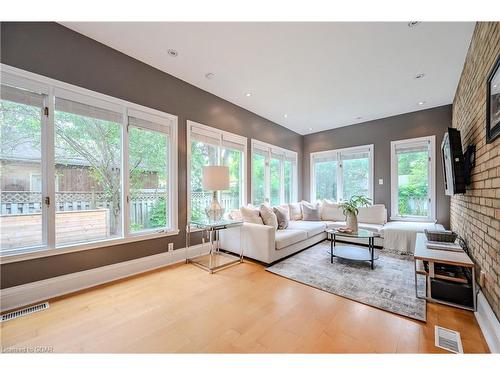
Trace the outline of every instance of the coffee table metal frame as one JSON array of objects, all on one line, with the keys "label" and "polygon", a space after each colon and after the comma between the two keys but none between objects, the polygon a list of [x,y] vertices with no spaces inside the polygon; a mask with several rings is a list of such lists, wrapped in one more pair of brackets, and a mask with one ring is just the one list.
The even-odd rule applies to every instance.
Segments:
[{"label": "coffee table metal frame", "polygon": [[[350,233],[340,232],[334,229],[327,231],[327,237],[330,241],[330,251],[331,261],[332,265],[334,257],[355,261],[369,261],[372,269],[374,269],[374,261],[378,259],[378,257],[375,253],[374,246],[374,238],[379,236],[378,234],[367,230],[359,229],[357,233]],[[368,238],[368,253],[366,253],[366,249],[360,246],[337,246],[337,236],[349,238],[356,238],[360,239],[364,238]]]}]

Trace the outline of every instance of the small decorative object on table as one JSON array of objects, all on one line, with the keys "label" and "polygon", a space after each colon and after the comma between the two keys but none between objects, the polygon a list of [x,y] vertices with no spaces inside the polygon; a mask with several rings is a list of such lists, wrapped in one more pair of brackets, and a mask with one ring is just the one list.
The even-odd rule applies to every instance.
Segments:
[{"label": "small decorative object on table", "polygon": [[207,217],[210,222],[216,222],[222,219],[225,210],[218,201],[217,196],[217,191],[229,189],[229,168],[225,166],[204,166],[203,169],[202,185],[204,190],[209,190],[213,191],[213,198],[210,206],[205,209]]},{"label": "small decorative object on table", "polygon": [[358,208],[363,206],[367,206],[371,203],[371,199],[364,196],[360,195],[353,196],[347,201],[341,203],[340,206],[343,210],[343,213],[346,217],[346,226],[352,230],[352,233],[358,233],[358,225],[357,216],[359,212]]}]

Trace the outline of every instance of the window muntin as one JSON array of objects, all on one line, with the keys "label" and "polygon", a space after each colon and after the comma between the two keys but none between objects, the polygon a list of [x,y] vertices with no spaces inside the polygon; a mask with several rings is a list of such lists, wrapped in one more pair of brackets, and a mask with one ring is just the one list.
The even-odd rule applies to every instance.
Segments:
[{"label": "window muntin", "polygon": [[297,196],[297,153],[289,150],[284,149],[262,142],[256,140],[252,140],[252,203],[257,206],[267,201],[272,205],[277,205],[289,202],[295,201]]},{"label": "window muntin", "polygon": [[373,145],[367,145],[337,150],[333,150],[315,153],[311,154],[311,201],[326,199],[338,202],[348,200],[354,195],[364,195],[373,199]]},{"label": "window muntin", "polygon": [[1,89],[0,114],[0,166],[1,214],[0,218],[1,236],[1,251],[30,247],[42,246],[46,241],[43,231],[43,223],[46,219],[42,202],[42,170],[41,133],[43,121],[43,112],[45,96],[34,92],[2,84]]},{"label": "window muntin", "polygon": [[[44,255],[47,250],[56,253],[103,246],[107,243],[111,244],[131,241],[131,234],[137,237],[137,233],[131,233],[128,229],[129,218],[127,201],[128,191],[128,174],[123,175],[123,170],[128,170],[127,114],[131,114],[147,120],[158,119],[163,128],[169,128],[169,136],[176,138],[176,117],[151,109],[17,69],[2,64],[2,84],[17,88],[23,93],[29,93],[28,100],[44,103],[36,105],[40,108],[41,133],[37,142],[39,146],[29,147],[41,153],[41,165],[35,173],[30,173],[24,178],[29,190],[40,190],[39,176],[41,176],[41,192],[37,193],[40,207],[42,243],[38,246],[34,243],[1,249],[0,256],[7,256],[11,259],[35,258]],[[74,155],[64,155],[62,149],[68,150],[69,142],[82,141],[77,137],[71,141],[68,137],[63,143],[61,136],[69,129],[78,130],[70,121],[61,121],[61,116],[69,114],[86,118],[85,121],[96,120],[113,123],[109,130],[101,140],[117,139],[110,135],[118,129],[119,145],[109,142],[109,150],[118,147],[119,153],[112,152],[112,157],[117,157],[118,163],[111,163],[119,178],[118,187],[120,191],[119,198],[119,224],[116,228],[120,234],[115,236],[107,235],[103,238],[97,235],[97,239],[87,238],[88,232],[79,227],[74,226],[71,235],[66,236],[67,242],[63,237],[63,225],[68,226],[59,218],[71,212],[59,212],[60,194],[72,176],[57,169],[57,165],[68,167]],[[177,233],[177,202],[169,202],[169,227],[162,232]],[[169,174],[176,180],[177,168],[176,141],[173,145],[168,151],[171,162],[168,166]],[[69,202],[67,206],[82,211],[87,211],[91,203],[83,201],[81,196],[75,195],[76,201]],[[77,172],[76,180],[83,188],[85,179]],[[177,184],[168,183],[169,196],[172,191],[177,191]],[[84,241],[79,241],[75,234],[78,230]],[[13,203],[7,201],[2,196],[2,203]],[[16,93],[15,98],[26,96]],[[29,129],[34,130],[33,123],[32,121]],[[79,169],[77,165],[71,165],[75,169]],[[77,214],[85,214],[88,212],[77,212]],[[16,175],[9,174],[10,179]],[[145,235],[141,232],[139,238]],[[40,96],[43,100],[35,99]],[[111,231],[111,224],[107,223]]]},{"label": "window muntin", "polygon": [[434,137],[426,137],[422,138],[391,142],[391,198],[392,213],[391,217],[399,219],[418,220],[434,220],[435,216],[434,207],[435,202],[434,189],[435,178],[434,173]]},{"label": "window muntin", "polygon": [[220,204],[225,210],[226,215],[233,209],[237,209],[245,204],[246,198],[245,180],[246,138],[214,128],[188,121],[188,138],[190,146],[190,151],[188,157],[188,200],[189,204],[188,215],[188,220],[196,220],[206,217],[205,208],[209,206],[212,199],[212,192],[203,190],[202,183],[203,166],[222,165],[229,167],[230,187],[227,191],[217,191]]}]

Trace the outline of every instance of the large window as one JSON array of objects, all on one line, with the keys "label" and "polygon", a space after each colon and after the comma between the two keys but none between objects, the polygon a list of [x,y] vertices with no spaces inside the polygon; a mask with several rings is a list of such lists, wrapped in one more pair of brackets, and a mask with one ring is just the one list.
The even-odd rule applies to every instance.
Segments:
[{"label": "large window", "polygon": [[277,205],[292,202],[297,199],[297,153],[255,140],[252,140],[252,204],[259,205],[264,202],[268,202],[272,205]]},{"label": "large window", "polygon": [[394,219],[405,220],[435,220],[435,162],[434,160],[435,136],[391,142],[391,217]]},{"label": "large window", "polygon": [[326,199],[334,201],[341,201],[350,199],[353,195],[363,195],[373,199],[373,146],[369,145],[336,150],[325,151],[311,154],[311,201]]},{"label": "large window", "polygon": [[2,65],[1,105],[0,110],[1,144],[0,154],[1,206],[1,255],[13,255],[43,250],[51,250],[70,245],[87,246],[91,243],[113,240],[117,242],[129,241],[132,236],[162,233],[177,233],[176,204],[169,198],[176,189],[176,152],[173,141],[176,136],[176,117],[167,114],[16,69]]},{"label": "large window", "polygon": [[197,220],[206,217],[205,208],[210,205],[212,198],[212,192],[203,190],[202,179],[204,166],[220,165],[229,167],[230,186],[227,191],[218,192],[218,198],[221,205],[226,210],[226,214],[233,209],[237,209],[245,204],[246,197],[245,174],[247,139],[237,135],[190,121],[188,121],[187,134],[189,151],[188,158],[188,216],[189,220]]}]

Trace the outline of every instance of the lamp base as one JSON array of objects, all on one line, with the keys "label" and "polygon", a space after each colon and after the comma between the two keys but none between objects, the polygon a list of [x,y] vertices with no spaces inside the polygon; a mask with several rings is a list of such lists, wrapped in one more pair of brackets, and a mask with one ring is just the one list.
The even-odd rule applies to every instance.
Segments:
[{"label": "lamp base", "polygon": [[210,222],[215,222],[221,220],[224,214],[225,210],[220,204],[218,201],[217,196],[217,192],[215,191],[214,190],[211,205],[207,208],[205,210],[207,217]]}]

